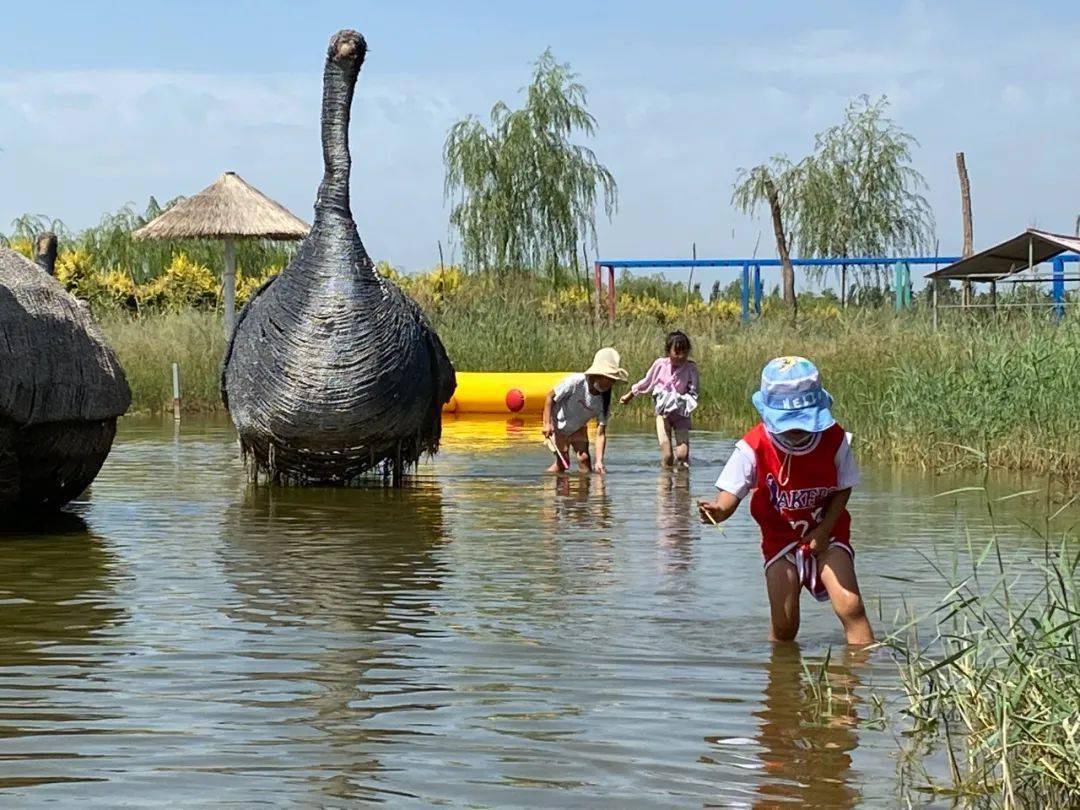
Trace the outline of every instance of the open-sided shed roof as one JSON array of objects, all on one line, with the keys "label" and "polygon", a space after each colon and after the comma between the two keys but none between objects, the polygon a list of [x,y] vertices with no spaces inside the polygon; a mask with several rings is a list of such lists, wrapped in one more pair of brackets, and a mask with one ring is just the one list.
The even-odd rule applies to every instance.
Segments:
[{"label": "open-sided shed roof", "polygon": [[1028,229],[1020,235],[928,274],[929,278],[948,279],[969,278],[979,280],[994,281],[1045,261],[1064,252],[1080,252],[1080,238],[1032,229]]}]

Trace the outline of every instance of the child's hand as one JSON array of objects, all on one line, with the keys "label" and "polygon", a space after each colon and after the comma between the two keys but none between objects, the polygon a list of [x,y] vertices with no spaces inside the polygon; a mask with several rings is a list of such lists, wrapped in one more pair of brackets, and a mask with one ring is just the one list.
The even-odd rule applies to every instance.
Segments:
[{"label": "child's hand", "polygon": [[808,543],[811,552],[816,557],[820,557],[829,548],[830,540],[828,533],[822,531],[819,526],[806,534],[804,538]]},{"label": "child's hand", "polygon": [[633,392],[628,392],[621,397],[620,396],[619,403],[625,405],[629,403],[634,397]]},{"label": "child's hand", "polygon": [[593,472],[600,474],[606,474],[606,469],[602,461],[597,461],[593,466]]},{"label": "child's hand", "polygon": [[699,501],[698,507],[700,522],[708,524],[716,524],[720,521],[716,520],[722,512],[721,507],[714,502],[710,501]]}]

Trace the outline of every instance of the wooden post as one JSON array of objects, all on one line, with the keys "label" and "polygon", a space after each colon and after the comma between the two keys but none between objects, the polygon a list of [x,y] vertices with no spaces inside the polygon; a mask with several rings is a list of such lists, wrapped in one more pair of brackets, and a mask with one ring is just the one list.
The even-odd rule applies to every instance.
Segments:
[{"label": "wooden post", "polygon": [[601,275],[601,266],[598,262],[594,264],[594,276],[595,306],[594,317],[596,322],[599,323],[601,316],[602,286]]},{"label": "wooden post", "polygon": [[842,309],[846,309],[847,303],[847,265],[843,264],[841,271],[841,303]]},{"label": "wooden post", "polygon": [[608,312],[609,324],[613,326],[615,322],[616,302],[615,270],[614,266],[608,266]]},{"label": "wooden post", "polygon": [[585,289],[587,297],[587,305],[590,312],[593,312],[593,307],[592,296],[588,282],[587,276],[588,272],[589,264],[587,252],[587,247],[583,242],[582,246],[583,266],[586,277],[583,285]]},{"label": "wooden post", "polygon": [[44,272],[51,276],[55,276],[55,267],[58,241],[56,235],[51,232],[42,232],[36,239],[34,250],[34,261]]},{"label": "wooden post", "polygon": [[931,284],[932,308],[932,329],[936,332],[938,328],[938,288],[936,284]]},{"label": "wooden post", "polygon": [[179,371],[178,363],[173,362],[172,367],[173,397],[172,402],[174,421],[179,422],[181,418],[181,401],[180,394]]},{"label": "wooden post", "polygon": [[[967,258],[973,254],[973,231],[969,179],[966,167],[964,152],[959,152],[955,155],[961,194],[963,241],[962,257]],[[972,284],[970,279],[964,279],[962,283],[962,298],[964,306],[969,306],[972,301]]]},{"label": "wooden post", "polygon": [[231,338],[235,323],[235,298],[236,288],[235,265],[235,244],[231,238],[226,238],[224,244],[224,261],[223,284],[224,308],[224,327],[226,339]]},{"label": "wooden post", "polygon": [[[695,267],[694,265],[691,265],[687,287],[686,300],[687,305],[688,305],[692,287],[692,283]],[[695,263],[697,258],[696,247],[696,242],[692,242],[692,258]]]}]

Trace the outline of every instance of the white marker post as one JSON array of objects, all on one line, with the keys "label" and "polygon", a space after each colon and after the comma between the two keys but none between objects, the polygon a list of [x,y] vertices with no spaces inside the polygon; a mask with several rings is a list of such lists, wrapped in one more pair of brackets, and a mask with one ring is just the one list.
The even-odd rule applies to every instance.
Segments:
[{"label": "white marker post", "polygon": [[177,363],[172,363],[173,398],[172,402],[174,421],[179,422],[181,418],[181,404],[179,378],[179,367]]}]

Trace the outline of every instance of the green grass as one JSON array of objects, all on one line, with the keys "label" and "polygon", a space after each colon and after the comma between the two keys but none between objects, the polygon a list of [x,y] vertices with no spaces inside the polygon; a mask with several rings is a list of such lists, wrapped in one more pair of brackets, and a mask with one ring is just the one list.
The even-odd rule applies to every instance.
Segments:
[{"label": "green grass", "polygon": [[[694,424],[738,435],[757,420],[749,401],[764,362],[777,355],[798,354],[812,358],[820,367],[840,421],[857,436],[859,452],[885,460],[941,468],[956,465],[1035,470],[1073,479],[1080,477],[1080,408],[1076,408],[1076,371],[1080,366],[1080,319],[1053,326],[1042,316],[1004,318],[997,322],[952,318],[934,333],[924,312],[897,316],[889,310],[850,309],[839,318],[820,314],[810,301],[800,325],[789,327],[779,313],[745,327],[730,319],[701,313],[677,324],[690,334],[702,381],[702,397]],[[615,328],[594,324],[583,306],[544,313],[541,294],[515,283],[501,288],[493,283],[426,305],[458,370],[572,370],[586,367],[596,347],[616,345],[633,377],[641,375],[662,351],[665,332],[675,326],[644,317],[622,319]],[[133,411],[158,412],[170,402],[170,362],[180,363],[186,410],[218,410],[218,366],[224,344],[217,314],[191,310],[178,313],[104,316],[103,327],[119,353],[134,393]],[[648,399],[641,398],[616,414],[619,422],[646,422],[650,414]]]},{"label": "green grass", "polygon": [[[1055,522],[1071,505],[1066,503],[1039,530],[1045,545],[1037,589],[1019,592],[1014,582],[1019,574],[1002,563],[1002,551],[995,536],[981,547],[968,547],[972,570],[941,572],[948,592],[929,617],[914,617],[884,642],[897,654],[908,719],[900,766],[902,783],[910,791],[948,797],[966,806],[1039,807],[1080,807],[1080,604],[1077,537],[1071,529],[1057,529]],[[933,779],[924,767],[927,757],[943,757],[948,762],[948,777]]]},{"label": "green grass", "polygon": [[219,392],[219,372],[225,346],[221,315],[217,313],[188,310],[181,312],[166,312],[150,314],[137,318],[126,314],[112,313],[101,319],[100,324],[123,365],[132,394],[131,413],[157,413],[171,406],[172,390],[171,363],[179,363],[183,406],[186,411],[211,412],[222,408]]}]

